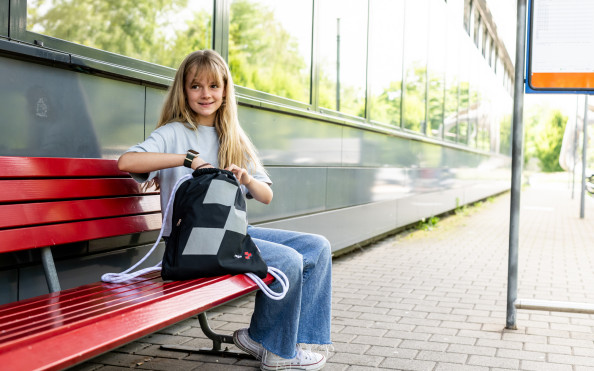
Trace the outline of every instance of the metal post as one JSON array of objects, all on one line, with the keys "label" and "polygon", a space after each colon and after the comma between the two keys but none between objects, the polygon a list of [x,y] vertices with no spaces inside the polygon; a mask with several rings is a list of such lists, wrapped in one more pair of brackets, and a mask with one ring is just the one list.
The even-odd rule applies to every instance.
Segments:
[{"label": "metal post", "polygon": [[575,171],[577,160],[576,162],[577,152],[577,141],[578,135],[577,137],[578,119],[579,101],[579,97],[580,96],[576,95],[576,106],[575,123],[573,136],[572,159],[573,157],[572,163],[573,161],[572,168],[572,190],[571,199],[573,200],[574,199],[575,189]]},{"label": "metal post", "polygon": [[526,28],[526,0],[517,0],[517,9],[516,50],[514,93],[514,101],[512,139],[512,171],[510,217],[509,246],[508,271],[507,307],[506,326],[507,329],[516,329],[516,310],[514,303],[517,298],[518,266],[519,226],[521,184],[523,155],[523,113],[525,50]]},{"label": "metal post", "polygon": [[585,105],[583,125],[583,137],[582,160],[582,177],[581,186],[580,213],[580,218],[584,220],[585,214],[585,204],[586,182],[587,154],[587,148],[588,138],[587,134],[588,118],[588,94],[585,97]]},{"label": "metal post", "polygon": [[337,18],[337,45],[336,68],[336,111],[340,111],[340,18]]}]

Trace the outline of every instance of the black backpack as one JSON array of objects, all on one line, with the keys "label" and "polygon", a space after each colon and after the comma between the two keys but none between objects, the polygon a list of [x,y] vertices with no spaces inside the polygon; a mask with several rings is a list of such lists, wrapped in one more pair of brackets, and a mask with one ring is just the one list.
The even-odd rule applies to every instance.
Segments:
[{"label": "black backpack", "polygon": [[176,191],[172,217],[172,231],[167,243],[162,265],[162,277],[167,280],[181,280],[230,274],[253,273],[262,278],[266,277],[268,268],[261,256],[259,250],[247,233],[246,202],[236,179],[230,171],[213,168],[196,169],[190,179],[183,182]]},{"label": "black backpack", "polygon": [[[273,267],[268,267],[262,258],[258,248],[247,233],[246,203],[238,183],[232,172],[214,168],[202,168],[179,179],[173,188],[172,193],[165,211],[163,223],[159,236],[151,249],[138,263],[121,273],[105,273],[101,278],[103,282],[118,283],[130,280],[142,274],[159,270],[164,280],[183,280],[231,274],[245,274],[253,280],[268,297],[275,300],[283,299],[290,284],[283,272]],[[129,273],[148,258],[156,248],[162,236],[166,217],[173,202],[172,230],[166,245],[163,261],[155,266]],[[268,273],[275,277],[284,289],[280,292],[273,292],[262,280]]]}]

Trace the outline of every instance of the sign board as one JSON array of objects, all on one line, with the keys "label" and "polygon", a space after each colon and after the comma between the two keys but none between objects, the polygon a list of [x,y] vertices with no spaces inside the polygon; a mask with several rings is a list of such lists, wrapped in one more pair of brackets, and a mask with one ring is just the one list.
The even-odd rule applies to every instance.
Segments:
[{"label": "sign board", "polygon": [[529,0],[527,43],[528,55],[526,93],[578,93],[583,94],[594,93],[594,0]]}]

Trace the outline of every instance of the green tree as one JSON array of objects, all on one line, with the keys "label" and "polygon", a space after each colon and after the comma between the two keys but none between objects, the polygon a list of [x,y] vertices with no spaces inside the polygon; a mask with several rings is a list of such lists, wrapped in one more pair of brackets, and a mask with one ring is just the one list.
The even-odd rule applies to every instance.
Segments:
[{"label": "green tree", "polygon": [[568,117],[563,115],[559,110],[554,110],[552,114],[544,127],[544,130],[540,131],[535,142],[535,154],[539,162],[539,165],[542,171],[547,172],[561,171],[562,169],[559,164],[559,158],[566,122],[567,124]]},{"label": "green tree", "polygon": [[[163,64],[159,57],[169,54],[167,47],[169,40],[164,31],[168,24],[167,18],[174,14],[187,6],[187,0],[101,0],[87,1],[65,0],[29,0],[28,6],[27,24],[31,30],[50,36],[98,49],[107,51],[155,63]],[[39,10],[49,8],[45,13]]]},{"label": "green tree", "polygon": [[231,3],[231,14],[229,30],[229,65],[236,83],[241,86],[308,103],[309,99],[310,77],[309,65],[299,52],[297,42],[275,17],[274,12],[264,5],[247,0],[236,0]]}]

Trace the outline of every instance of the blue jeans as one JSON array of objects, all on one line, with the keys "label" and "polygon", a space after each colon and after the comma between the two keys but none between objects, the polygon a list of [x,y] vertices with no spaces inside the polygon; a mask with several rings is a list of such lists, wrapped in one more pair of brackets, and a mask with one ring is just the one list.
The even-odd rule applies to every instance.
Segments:
[{"label": "blue jeans", "polygon": [[[255,306],[250,325],[249,334],[252,339],[262,344],[265,349],[284,358],[292,358],[296,356],[296,345],[300,343],[326,345],[331,344],[330,336],[331,314],[331,250],[329,241],[322,236],[297,232],[248,226],[248,233],[260,250],[261,254],[268,266],[280,269],[289,278],[290,286],[285,298],[279,301],[272,300],[259,291],[256,296]],[[281,291],[280,284],[276,281],[269,286],[275,291]]]}]

